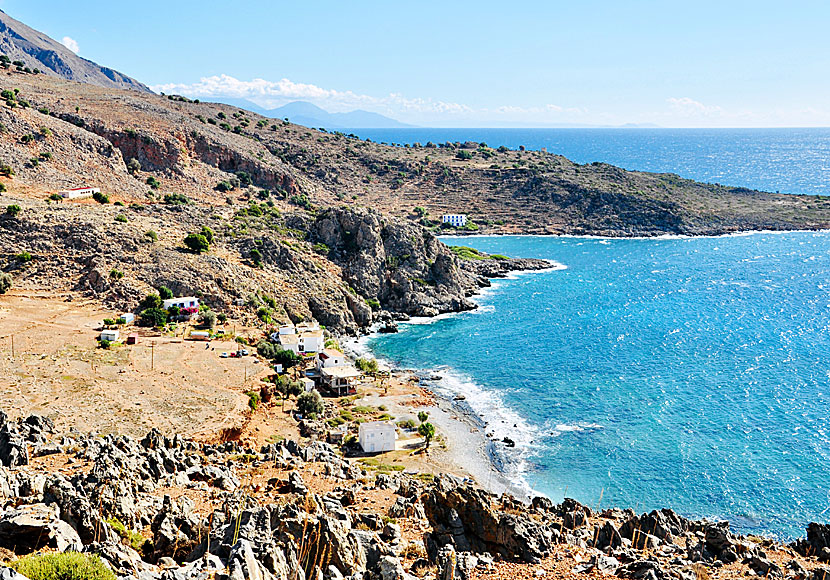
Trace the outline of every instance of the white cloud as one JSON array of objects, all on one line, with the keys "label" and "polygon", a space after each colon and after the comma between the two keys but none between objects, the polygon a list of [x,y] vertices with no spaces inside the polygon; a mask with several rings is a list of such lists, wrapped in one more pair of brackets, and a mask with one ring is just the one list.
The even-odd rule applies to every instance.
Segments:
[{"label": "white cloud", "polygon": [[64,36],[60,43],[73,52],[77,54],[79,51],[79,46],[77,41],[68,36]]},{"label": "white cloud", "polygon": [[723,112],[722,108],[718,106],[712,106],[704,104],[688,97],[671,97],[666,100],[675,112],[687,116],[696,116],[700,115],[707,116],[717,115]]}]

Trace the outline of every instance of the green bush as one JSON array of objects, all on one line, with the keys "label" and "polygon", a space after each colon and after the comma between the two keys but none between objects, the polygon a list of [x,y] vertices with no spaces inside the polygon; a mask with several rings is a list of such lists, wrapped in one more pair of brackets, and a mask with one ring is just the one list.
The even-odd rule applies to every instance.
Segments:
[{"label": "green bush", "polygon": [[9,165],[5,164],[0,164],[0,175],[7,177],[11,177],[15,174],[14,170]]},{"label": "green bush", "polygon": [[378,372],[378,365],[377,360],[373,359],[358,358],[355,362],[355,366],[360,370],[368,374],[374,374]]},{"label": "green bush", "polygon": [[130,174],[134,174],[138,173],[141,169],[141,165],[139,161],[135,158],[131,158],[127,164],[127,169]]},{"label": "green bush", "polygon": [[153,242],[157,242],[158,240],[158,235],[155,231],[151,230],[147,230],[149,231],[145,232],[145,236],[151,240]]},{"label": "green bush", "polygon": [[140,313],[139,320],[139,325],[147,327],[162,327],[167,323],[168,313],[167,311],[161,308],[147,308]]},{"label": "green bush", "polygon": [[24,251],[20,253],[19,253],[14,256],[15,260],[16,260],[23,263],[28,262],[32,260],[32,256],[28,251]]},{"label": "green bush", "polygon": [[104,349],[109,349],[111,346],[111,341],[105,339],[101,339],[99,342],[101,348]]},{"label": "green bush", "polygon": [[190,233],[184,239],[184,244],[192,251],[196,253],[200,253],[209,251],[210,244],[206,237],[199,233]]},{"label": "green bush", "polygon": [[0,193],[6,192],[7,190],[6,185],[2,183],[0,183]]},{"label": "green bush", "polygon": [[199,233],[205,237],[209,244],[213,242],[215,238],[214,233],[211,228],[203,225]]},{"label": "green bush", "polygon": [[54,193],[49,196],[49,200],[61,202],[63,201],[63,197],[60,194]]},{"label": "green bush", "polygon": [[258,392],[250,391],[245,394],[249,397],[248,405],[252,411],[256,411],[260,402],[260,396]]},{"label": "green bush", "polygon": [[123,278],[124,276],[124,272],[114,268],[110,271],[110,278],[114,279],[115,280],[119,280]]},{"label": "green bush", "polygon": [[0,274],[0,294],[5,294],[12,286],[13,280],[10,274],[6,273],[2,273],[4,274]]},{"label": "green bush", "polygon": [[397,426],[401,428],[402,429],[415,429],[416,425],[415,421],[411,419],[405,419],[407,420],[402,420],[397,422]]},{"label": "green bush", "polygon": [[419,422],[423,423],[426,422],[429,416],[428,412],[424,411],[420,411],[418,414],[418,418]]},{"label": "green bush", "polygon": [[139,309],[143,310],[153,308],[161,308],[162,304],[162,301],[159,294],[153,293],[149,293],[139,304]]},{"label": "green bush", "polygon": [[31,580],[116,580],[116,576],[103,562],[98,556],[73,552],[43,554],[35,553],[24,557],[10,564],[16,571]]},{"label": "green bush", "polygon": [[431,441],[435,434],[435,428],[432,424],[427,422],[423,422],[418,428],[418,432],[425,440],[425,447],[428,448]]},{"label": "green bush", "polygon": [[164,203],[170,205],[186,205],[190,204],[191,200],[186,195],[178,193],[172,193],[164,195]]},{"label": "green bush", "polygon": [[464,150],[460,150],[456,153],[455,157],[458,159],[463,160],[469,160],[473,158],[473,153],[469,151]]},{"label": "green bush", "polygon": [[111,518],[104,521],[122,538],[129,541],[130,544],[136,551],[143,552],[145,547],[147,547],[150,541],[139,533],[133,531],[126,528],[126,526],[116,518]]},{"label": "green bush", "polygon": [[262,257],[263,259],[262,253],[257,249],[255,248],[250,251],[250,258],[256,267],[262,267]]},{"label": "green bush", "polygon": [[6,207],[6,214],[12,217],[16,217],[20,212],[22,208],[18,205],[14,204]]},{"label": "green bush", "polygon": [[115,221],[122,223],[126,223],[128,222],[128,218],[123,214],[119,214],[115,217]]},{"label": "green bush", "polygon": [[312,391],[308,392],[304,392],[297,397],[296,406],[297,409],[303,416],[318,415],[322,413],[324,409],[324,404],[321,395],[316,391]]},{"label": "green bush", "polygon": [[100,192],[95,192],[93,195],[93,199],[99,203],[101,204],[105,204],[109,203],[109,199],[108,196]]},{"label": "green bush", "polygon": [[202,326],[210,329],[214,328],[217,319],[217,315],[212,311],[208,310],[203,313],[201,317],[202,319]]},{"label": "green bush", "polygon": [[161,184],[160,183],[155,177],[151,176],[147,178],[146,183],[148,185],[154,190],[159,188]]},{"label": "green bush", "polygon": [[162,286],[158,288],[158,295],[161,300],[167,300],[173,298],[173,292],[166,286]]},{"label": "green bush", "polygon": [[379,310],[381,306],[378,300],[371,298],[370,298],[365,299],[365,300],[372,310]]},{"label": "green bush", "polygon": [[228,181],[221,181],[216,185],[215,189],[220,192],[224,192],[222,193],[228,192],[234,189],[233,185]]}]

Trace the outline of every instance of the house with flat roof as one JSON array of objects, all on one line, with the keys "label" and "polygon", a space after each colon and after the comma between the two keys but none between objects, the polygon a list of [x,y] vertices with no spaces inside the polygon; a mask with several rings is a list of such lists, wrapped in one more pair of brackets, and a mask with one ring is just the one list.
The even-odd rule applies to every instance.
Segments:
[{"label": "house with flat roof", "polygon": [[467,216],[462,214],[446,214],[442,216],[442,223],[448,224],[454,227],[462,227],[466,226],[467,222]]},{"label": "house with flat roof", "polygon": [[181,312],[187,314],[196,314],[199,310],[199,299],[196,297],[179,297],[177,298],[171,298],[163,301],[163,308],[166,310],[174,306],[178,307]]},{"label": "house with flat roof", "polygon": [[351,365],[340,365],[342,366],[326,367],[319,370],[321,387],[336,396],[346,396],[354,394],[362,376],[361,372]]},{"label": "house with flat roof", "polygon": [[73,200],[78,199],[91,198],[95,194],[100,192],[100,188],[86,187],[72,189],[59,191],[58,194],[65,199]]},{"label": "house with flat roof", "polygon": [[397,431],[395,427],[391,422],[385,421],[375,421],[360,424],[359,429],[359,443],[364,452],[371,453],[394,451],[396,447]]},{"label": "house with flat roof", "polygon": [[120,332],[117,330],[112,330],[108,329],[102,331],[98,339],[102,341],[114,342],[118,341],[120,337]]}]

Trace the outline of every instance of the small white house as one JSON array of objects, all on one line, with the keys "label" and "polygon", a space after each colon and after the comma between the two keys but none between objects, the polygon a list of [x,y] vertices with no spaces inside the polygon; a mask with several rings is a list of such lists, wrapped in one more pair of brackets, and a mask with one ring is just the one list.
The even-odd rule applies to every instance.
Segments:
[{"label": "small white house", "polygon": [[124,313],[120,315],[120,318],[124,319],[125,323],[125,324],[129,324],[134,323],[135,319],[135,315],[132,313]]},{"label": "small white house", "polygon": [[313,380],[307,377],[301,377],[300,382],[303,386],[305,392],[309,392],[313,390],[315,384]]},{"label": "small white house", "polygon": [[111,330],[107,329],[102,331],[100,335],[99,340],[103,341],[105,340],[109,342],[115,342],[119,340],[120,334],[119,330]]},{"label": "small white house", "polygon": [[191,340],[202,341],[210,341],[210,336],[211,338],[210,332],[204,331],[192,331],[189,337]]},{"label": "small white house", "polygon": [[91,198],[95,193],[100,193],[100,189],[89,187],[84,187],[80,188],[76,188],[57,192],[63,198],[72,200],[76,199]]},{"label": "small white house", "polygon": [[195,297],[181,297],[177,298],[172,298],[163,301],[163,306],[165,310],[168,309],[172,306],[178,307],[181,312],[192,314],[198,313],[199,309],[199,299]]},{"label": "small white house", "polygon": [[446,214],[442,216],[442,222],[453,226],[454,227],[462,227],[466,226],[467,222],[467,216],[462,214]]},{"label": "small white house", "polygon": [[325,368],[337,367],[345,365],[345,356],[342,352],[332,349],[324,349],[318,355],[318,362],[317,367],[319,371]]},{"label": "small white house", "polygon": [[392,423],[385,421],[375,421],[360,424],[359,429],[359,443],[364,452],[371,453],[394,451],[396,447],[397,432],[395,427]]},{"label": "small white house", "polygon": [[318,324],[314,323],[302,323],[298,325],[286,325],[279,328],[278,332],[271,335],[271,339],[279,343],[284,349],[289,350],[298,355],[307,354],[316,354],[323,350],[325,340],[324,335]]}]

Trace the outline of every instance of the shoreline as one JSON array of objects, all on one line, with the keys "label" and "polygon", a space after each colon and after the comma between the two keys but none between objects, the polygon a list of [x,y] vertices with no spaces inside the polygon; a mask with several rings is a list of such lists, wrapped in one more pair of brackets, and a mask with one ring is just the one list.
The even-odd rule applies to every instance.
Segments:
[{"label": "shoreline", "polygon": [[460,234],[439,234],[435,236],[444,243],[444,238],[484,238],[499,237],[573,239],[606,240],[665,240],[688,239],[714,239],[730,237],[740,237],[758,235],[779,235],[799,233],[805,234],[814,233],[830,233],[830,228],[812,229],[774,230],[750,230],[707,235],[669,234],[663,234],[652,236],[607,236],[587,234],[520,234],[516,233]]}]

